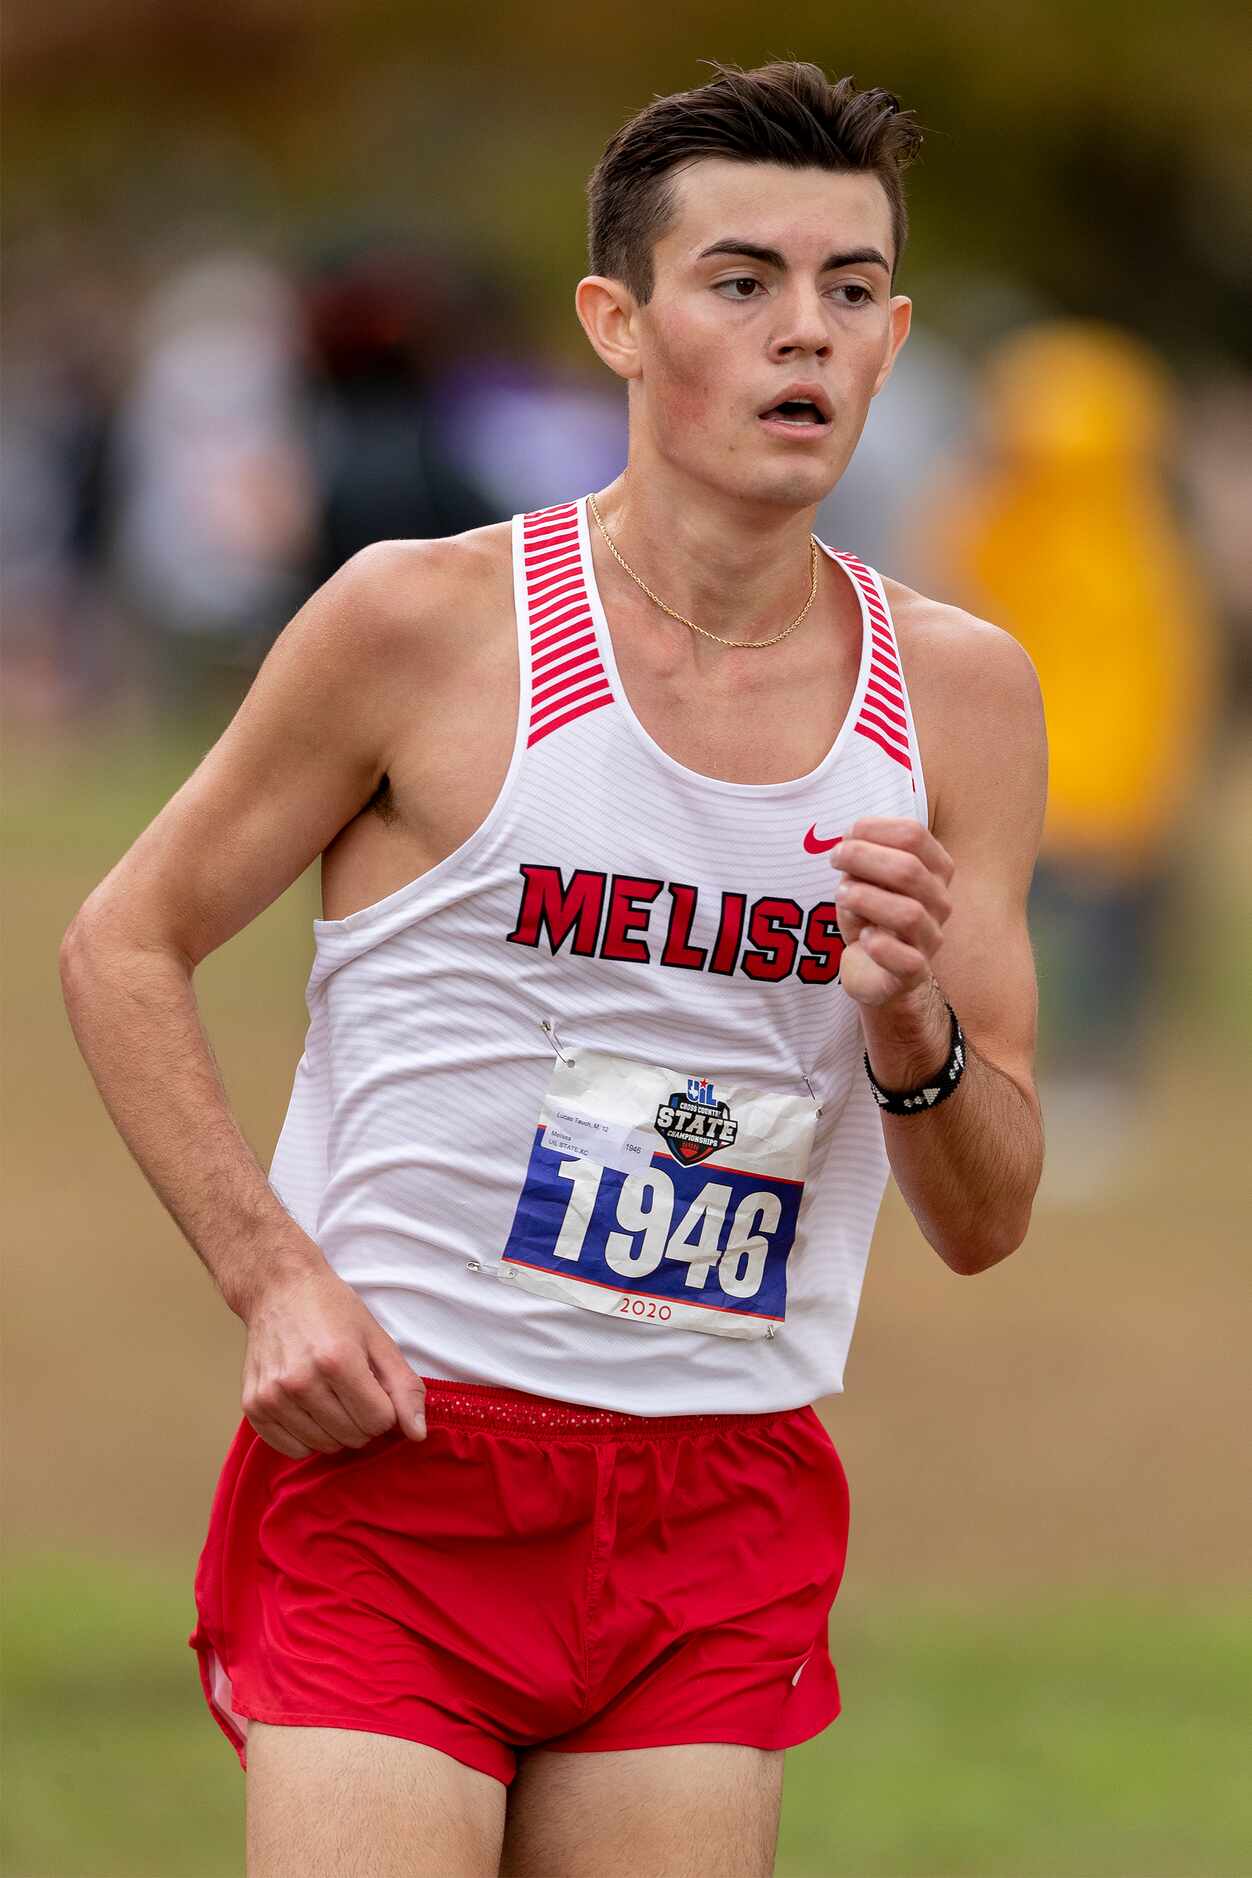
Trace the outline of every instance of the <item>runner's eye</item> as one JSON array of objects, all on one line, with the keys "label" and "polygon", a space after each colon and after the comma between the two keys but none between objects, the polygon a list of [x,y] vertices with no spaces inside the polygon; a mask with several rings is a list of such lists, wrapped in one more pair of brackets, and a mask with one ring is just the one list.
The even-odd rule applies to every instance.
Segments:
[{"label": "runner's eye", "polygon": [[852,306],[864,306],[873,300],[873,291],[863,283],[844,282],[835,290],[839,293],[849,297],[846,303]]},{"label": "runner's eye", "polygon": [[735,278],[717,283],[715,290],[727,297],[746,299],[755,296],[755,291],[763,285],[753,277],[735,277]]}]

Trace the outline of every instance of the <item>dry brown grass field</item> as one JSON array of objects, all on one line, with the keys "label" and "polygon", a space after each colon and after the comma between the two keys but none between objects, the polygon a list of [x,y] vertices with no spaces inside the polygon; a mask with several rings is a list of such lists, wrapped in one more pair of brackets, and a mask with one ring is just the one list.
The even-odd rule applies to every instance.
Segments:
[{"label": "dry brown grass field", "polygon": [[[1005,1583],[1234,1585],[1252,1552],[1252,1504],[1237,1489],[1252,1298],[1246,1279],[1246,1101],[1239,1057],[1248,1044],[1246,995],[1231,1030],[1164,1028],[1137,1160],[1123,1195],[1086,1209],[1041,1208],[1026,1246],[1005,1265],[971,1282],[948,1275],[893,1194],[879,1226],[844,1396],[824,1406],[851,1477],[854,1511],[851,1577],[867,1586],[916,1583],[981,1598]],[[7,951],[4,972],[8,1160],[7,1393],[7,1531],[10,1550],[61,1548],[192,1561],[218,1464],[237,1417],[242,1331],[147,1188],[108,1122],[62,1016],[56,943],[75,906],[195,760],[195,744],[161,746],[140,738],[77,750],[18,749],[10,763]],[[198,979],[206,1024],[244,1130],[264,1160],[276,1139],[301,1042],[315,885],[312,874],[203,967]],[[1237,983],[1248,885],[1233,830],[1208,868],[1210,908],[1175,949],[1207,945],[1204,969]]]}]

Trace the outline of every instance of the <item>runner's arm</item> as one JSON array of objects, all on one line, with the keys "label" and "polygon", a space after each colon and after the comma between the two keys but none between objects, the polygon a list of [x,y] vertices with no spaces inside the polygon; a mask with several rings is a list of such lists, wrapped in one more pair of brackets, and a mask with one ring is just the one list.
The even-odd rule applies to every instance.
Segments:
[{"label": "runner's arm", "polygon": [[846,873],[837,892],[841,929],[873,963],[854,961],[845,981],[862,992],[862,1027],[875,1078],[888,1091],[922,1086],[945,1062],[951,1042],[945,996],[960,1018],[966,1040],[966,1069],[954,1094],[930,1111],[881,1118],[892,1171],[924,1234],[948,1265],[959,1273],[978,1273],[1010,1254],[1024,1239],[1042,1166],[1042,1126],[1033,1076],[1037,999],[1025,904],[1039,843],[1046,786],[1046,741],[1037,680],[1024,651],[1004,633],[961,617],[968,631],[935,699],[936,742],[942,729],[944,764],[933,805],[933,835],[911,823],[859,822],[831,861]]},{"label": "runner's arm", "polygon": [[[310,1348],[329,1347],[353,1359],[352,1409],[314,1418],[324,1433],[332,1422],[340,1441],[388,1424],[386,1409],[357,1358],[362,1347],[379,1354],[395,1400],[410,1388],[376,1326],[279,1201],[232,1115],[200,1018],[191,978],[197,966],[282,894],[372,796],[386,768],[398,665],[414,673],[413,640],[436,607],[449,544],[380,543],[356,556],[312,597],[279,637],[231,724],[191,776],[78,911],[61,944],[61,972],[71,1025],[110,1114],[148,1180],[213,1277],[228,1305],[255,1330],[263,1314],[267,1372],[310,1372]],[[296,1414],[304,1445],[290,1434],[273,1442],[291,1453],[329,1444]]]}]

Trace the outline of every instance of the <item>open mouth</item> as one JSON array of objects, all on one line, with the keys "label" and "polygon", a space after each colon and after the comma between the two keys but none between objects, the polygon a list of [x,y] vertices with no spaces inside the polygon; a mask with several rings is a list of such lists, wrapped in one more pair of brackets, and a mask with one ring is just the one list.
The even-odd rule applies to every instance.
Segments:
[{"label": "open mouth", "polygon": [[762,421],[779,422],[798,427],[814,427],[823,429],[829,426],[829,420],[814,402],[803,399],[787,399],[760,414]]}]

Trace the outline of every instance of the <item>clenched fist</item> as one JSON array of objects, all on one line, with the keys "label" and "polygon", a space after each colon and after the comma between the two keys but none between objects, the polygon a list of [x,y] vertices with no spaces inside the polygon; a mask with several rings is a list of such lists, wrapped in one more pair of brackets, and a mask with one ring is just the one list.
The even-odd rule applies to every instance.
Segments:
[{"label": "clenched fist", "polygon": [[351,1288],[327,1266],[278,1279],[261,1292],[248,1312],[242,1398],[243,1413],[260,1437],[283,1454],[300,1460],[312,1452],[333,1453],[344,1447],[359,1448],[397,1424],[410,1440],[425,1439],[424,1384],[395,1344]]},{"label": "clenched fist", "polygon": [[830,855],[831,864],[842,877],[836,889],[837,921],[845,943],[839,977],[849,996],[865,1007],[880,1007],[930,984],[952,904],[948,892],[955,866],[944,848],[926,828],[911,819],[878,817],[859,819]]}]

